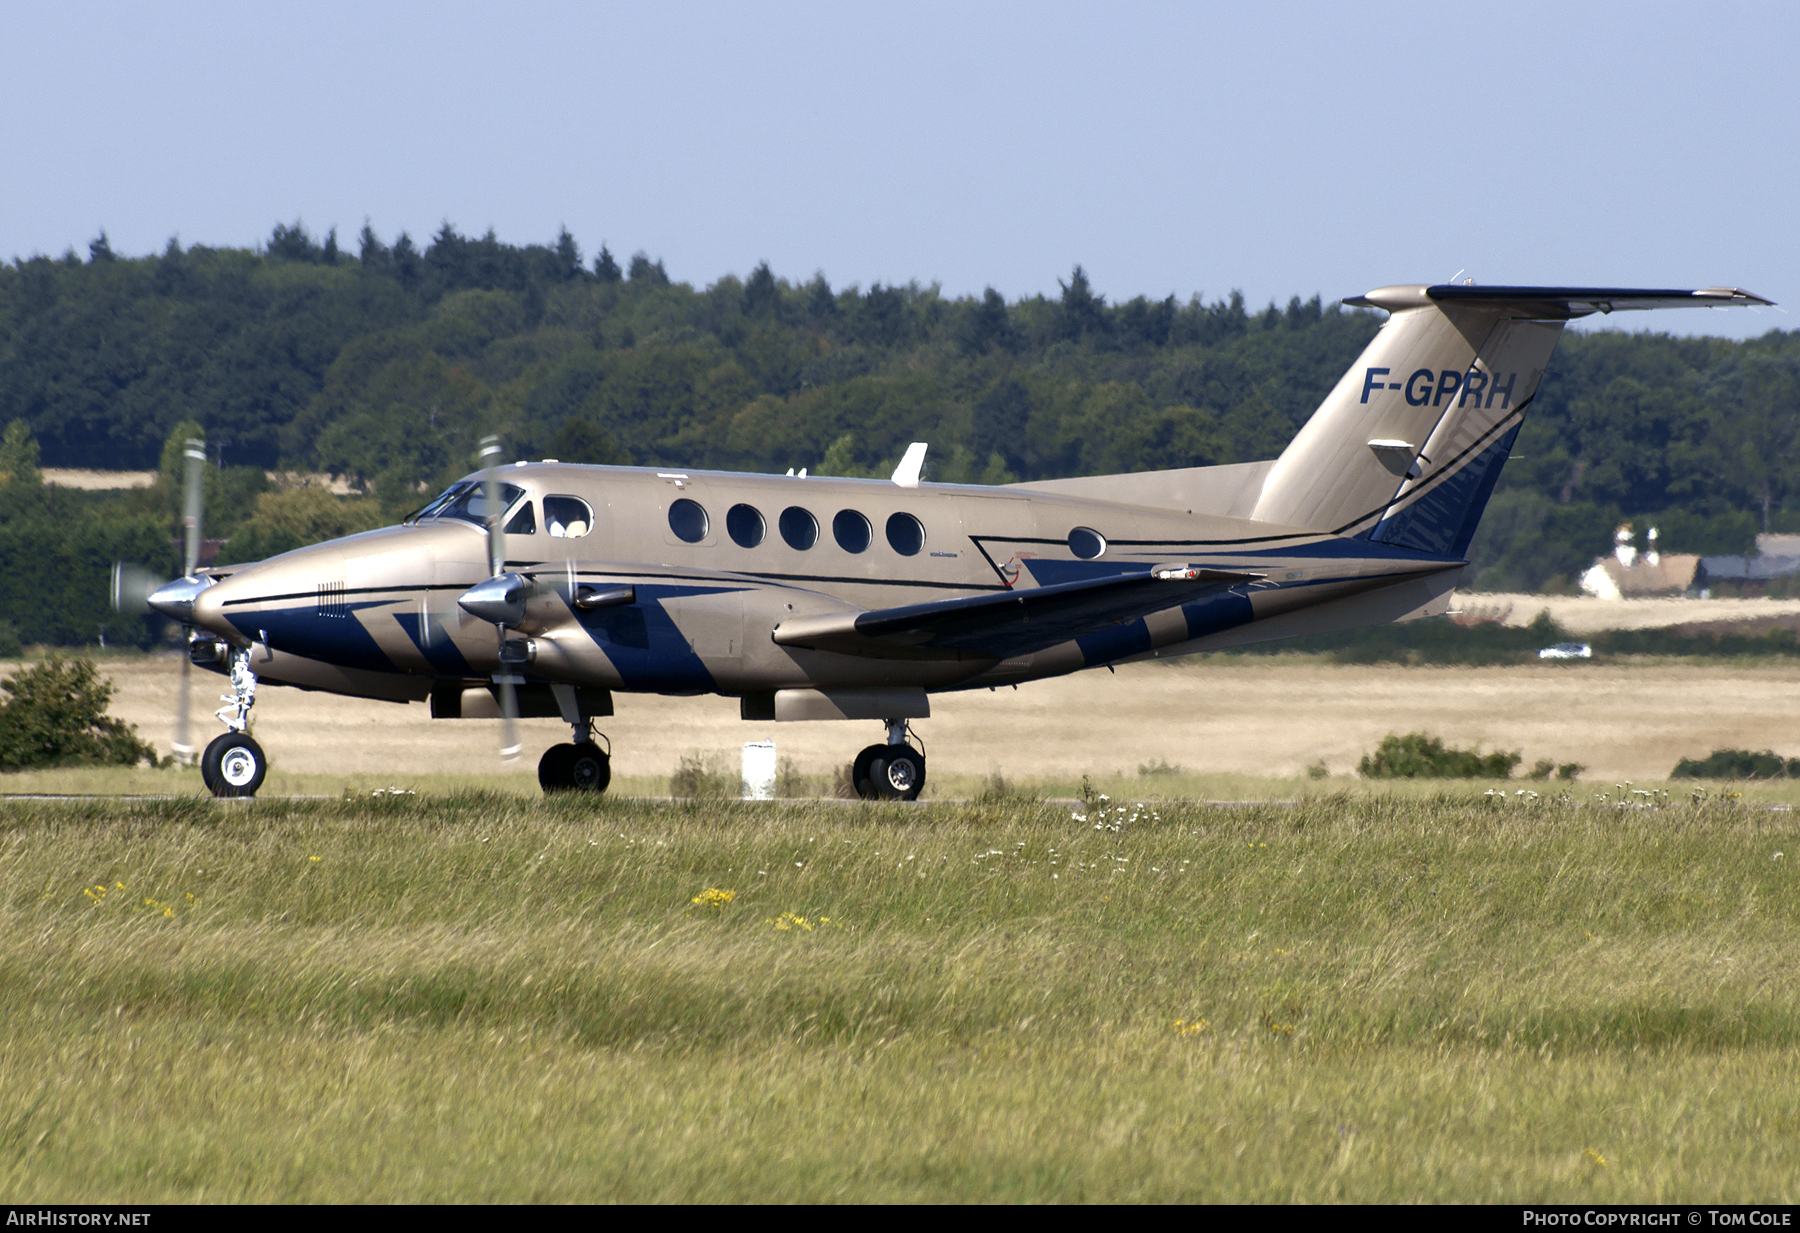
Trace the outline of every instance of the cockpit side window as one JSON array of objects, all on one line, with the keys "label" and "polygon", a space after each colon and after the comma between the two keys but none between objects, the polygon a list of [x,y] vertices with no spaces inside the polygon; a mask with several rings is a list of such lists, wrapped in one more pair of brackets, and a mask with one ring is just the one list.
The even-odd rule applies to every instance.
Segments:
[{"label": "cockpit side window", "polygon": [[532,502],[526,500],[508,521],[504,529],[506,534],[523,535],[536,534],[536,524]]},{"label": "cockpit side window", "polygon": [[[448,518],[461,520],[485,527],[489,517],[488,503],[485,484],[477,481],[464,481],[454,486],[425,508],[418,516],[419,520]],[[524,494],[524,488],[503,482],[499,487],[501,512],[510,507]]]},{"label": "cockpit side window", "polygon": [[587,535],[592,528],[593,518],[591,507],[581,498],[564,495],[551,495],[543,498],[544,518],[547,531],[554,538],[577,538]]},{"label": "cockpit side window", "polygon": [[435,498],[413,516],[412,521],[416,522],[437,517],[444,507],[466,492],[473,486],[471,482],[464,481],[453,486]]}]

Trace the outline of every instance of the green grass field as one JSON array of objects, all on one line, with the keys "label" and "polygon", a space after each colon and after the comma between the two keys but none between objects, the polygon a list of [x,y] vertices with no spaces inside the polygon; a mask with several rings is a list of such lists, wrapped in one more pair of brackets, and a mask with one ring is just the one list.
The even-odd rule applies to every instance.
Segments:
[{"label": "green grass field", "polygon": [[12,1202],[354,1201],[1795,1201],[1800,1195],[1800,907],[1796,815],[1718,796],[1598,802],[1584,783],[1571,799],[1485,798],[1468,786],[1399,796],[1366,787],[1281,805],[1056,805],[1017,799],[917,805],[584,802],[458,790],[343,800],[10,802],[0,807],[0,1187]]}]

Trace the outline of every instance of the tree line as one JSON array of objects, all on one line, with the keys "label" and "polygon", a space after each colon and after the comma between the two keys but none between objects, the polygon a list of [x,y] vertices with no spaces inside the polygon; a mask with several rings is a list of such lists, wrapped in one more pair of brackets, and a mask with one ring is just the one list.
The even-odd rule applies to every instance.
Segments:
[{"label": "tree line", "polygon": [[[823,274],[788,280],[763,263],[700,288],[676,281],[646,252],[622,260],[605,245],[589,259],[566,230],[548,244],[518,246],[444,225],[429,240],[383,239],[368,225],[348,244],[295,223],[278,225],[255,251],[170,243],[159,255],[120,256],[101,234],[88,251],[0,264],[0,424],[20,422],[46,466],[157,469],[168,442],[193,423],[210,443],[228,557],[266,549],[324,527],[398,518],[470,467],[478,438],[499,431],[516,456],[633,464],[879,475],[913,439],[931,441],[931,479],[987,483],[1253,460],[1276,455],[1378,328],[1382,315],[1298,297],[1253,311],[1240,295],[1109,301],[1076,266],[1053,295],[945,297],[934,285],[832,286]],[[1494,589],[1567,588],[1626,517],[1658,523],[1665,551],[1743,552],[1757,530],[1800,528],[1791,474],[1800,438],[1800,335],[1775,331],[1749,342],[1611,333],[1564,336],[1472,551],[1476,585]],[[0,535],[0,572],[44,564],[47,539],[7,545],[41,519],[57,543],[75,544],[76,508],[113,509],[96,521],[112,529],[173,513],[168,494],[58,498],[61,516],[10,505]],[[348,476],[363,495],[350,503],[275,491],[269,470]],[[70,567],[97,543],[50,558]],[[43,494],[15,499],[38,510]]]}]

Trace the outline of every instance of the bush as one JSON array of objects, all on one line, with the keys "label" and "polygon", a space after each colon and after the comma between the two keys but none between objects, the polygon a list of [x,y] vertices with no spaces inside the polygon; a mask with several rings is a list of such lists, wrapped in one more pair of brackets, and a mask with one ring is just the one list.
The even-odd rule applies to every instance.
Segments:
[{"label": "bush", "polygon": [[1358,771],[1364,778],[1510,778],[1513,769],[1521,760],[1521,753],[1498,751],[1484,756],[1476,750],[1447,749],[1441,739],[1418,731],[1401,737],[1391,733],[1384,738],[1373,754],[1364,754]]},{"label": "bush", "polygon": [[703,756],[697,752],[681,755],[677,768],[670,780],[670,794],[672,798],[717,800],[739,797],[741,788],[741,777],[727,771],[721,756]]},{"label": "bush", "polygon": [[23,656],[23,645],[17,629],[10,621],[0,619],[0,659],[17,659]]},{"label": "bush", "polygon": [[812,777],[802,773],[792,758],[785,756],[780,756],[774,790],[775,796],[780,799],[796,799],[817,795],[817,788]]},{"label": "bush", "polygon": [[1580,773],[1586,769],[1585,765],[1574,762],[1559,764],[1550,759],[1539,759],[1534,765],[1533,769],[1526,774],[1527,778],[1536,781],[1547,781],[1553,773],[1558,780],[1571,781],[1577,779]]},{"label": "bush", "polygon": [[1,682],[0,688],[12,697],[0,706],[0,772],[45,767],[106,764],[133,766],[147,759],[155,766],[158,758],[153,748],[137,736],[135,728],[106,714],[113,686],[100,678],[89,659],[69,659],[53,654],[35,666]]},{"label": "bush", "polygon": [[1744,780],[1753,779],[1800,778],[1800,758],[1785,760],[1769,750],[1754,752],[1738,749],[1714,750],[1706,759],[1681,759],[1671,773],[1671,778]]}]

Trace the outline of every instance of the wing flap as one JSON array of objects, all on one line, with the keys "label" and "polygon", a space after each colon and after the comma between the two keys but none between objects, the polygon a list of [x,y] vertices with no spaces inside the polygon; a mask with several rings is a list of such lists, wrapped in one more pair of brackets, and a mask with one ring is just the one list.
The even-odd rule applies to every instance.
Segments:
[{"label": "wing flap", "polygon": [[1261,575],[1185,566],[1159,568],[1070,583],[870,611],[836,613],[785,620],[772,633],[778,645],[878,658],[901,659],[1009,658],[1062,643],[1082,635],[1198,599],[1244,582],[1260,580]]}]

